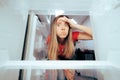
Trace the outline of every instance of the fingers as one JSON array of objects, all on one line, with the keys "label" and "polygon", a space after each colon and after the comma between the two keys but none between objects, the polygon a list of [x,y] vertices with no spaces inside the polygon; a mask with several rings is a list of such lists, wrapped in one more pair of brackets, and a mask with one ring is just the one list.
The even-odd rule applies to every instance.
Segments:
[{"label": "fingers", "polygon": [[75,70],[70,70],[68,69],[64,71],[66,76],[67,80],[74,80],[74,78]]},{"label": "fingers", "polygon": [[69,20],[69,19],[65,17],[62,17],[57,20],[57,24],[59,24],[63,22],[68,22]]}]

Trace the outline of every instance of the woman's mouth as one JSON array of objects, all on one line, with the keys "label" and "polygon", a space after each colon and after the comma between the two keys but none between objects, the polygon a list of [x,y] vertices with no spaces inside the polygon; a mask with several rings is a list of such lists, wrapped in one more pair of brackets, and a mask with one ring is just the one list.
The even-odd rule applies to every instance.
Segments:
[{"label": "woman's mouth", "polygon": [[61,32],[62,35],[66,35],[66,33],[65,32]]}]

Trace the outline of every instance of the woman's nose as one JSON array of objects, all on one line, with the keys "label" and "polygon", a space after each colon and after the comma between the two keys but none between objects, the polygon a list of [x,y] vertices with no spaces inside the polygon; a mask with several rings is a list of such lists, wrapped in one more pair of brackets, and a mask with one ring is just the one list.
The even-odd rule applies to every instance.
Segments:
[{"label": "woman's nose", "polygon": [[64,25],[61,29],[64,30],[65,30],[65,29]]}]

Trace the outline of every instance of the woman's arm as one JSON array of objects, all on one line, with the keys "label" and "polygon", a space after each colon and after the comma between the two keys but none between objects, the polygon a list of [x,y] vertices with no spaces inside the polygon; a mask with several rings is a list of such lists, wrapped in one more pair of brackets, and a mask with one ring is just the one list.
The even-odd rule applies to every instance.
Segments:
[{"label": "woman's arm", "polygon": [[92,36],[92,32],[91,28],[81,25],[77,24],[74,26],[77,30],[78,29]]},{"label": "woman's arm", "polygon": [[92,31],[91,28],[84,26],[76,24],[74,27],[77,29],[78,29],[84,32],[80,32],[78,36],[78,40],[81,39],[85,40],[89,40],[93,39],[92,35]]},{"label": "woman's arm", "polygon": [[72,21],[70,21],[72,20],[65,17],[62,17],[58,19],[58,22],[63,21],[69,23],[71,28],[74,28],[79,30],[83,32],[80,32],[79,36],[78,34],[78,40],[81,39],[87,40],[92,39],[92,31],[90,27],[85,26],[77,24],[76,24]]},{"label": "woman's arm", "polygon": [[71,28],[74,28],[79,30],[83,32],[79,32],[81,33],[78,35],[78,41],[80,39],[89,40],[93,38],[92,35],[92,29],[89,27],[77,24],[76,24],[69,19],[65,17],[65,19],[64,17],[65,21],[69,23]]}]

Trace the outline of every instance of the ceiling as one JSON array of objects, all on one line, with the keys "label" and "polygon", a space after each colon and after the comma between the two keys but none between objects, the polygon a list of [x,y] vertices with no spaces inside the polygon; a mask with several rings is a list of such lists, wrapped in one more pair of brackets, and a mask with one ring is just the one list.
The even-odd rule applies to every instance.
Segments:
[{"label": "ceiling", "polygon": [[[89,17],[89,15],[67,15],[70,19],[74,19],[78,24],[84,24],[84,23]],[[48,24],[54,19],[55,15],[41,15],[37,14],[39,21],[42,22],[48,23]]]}]

